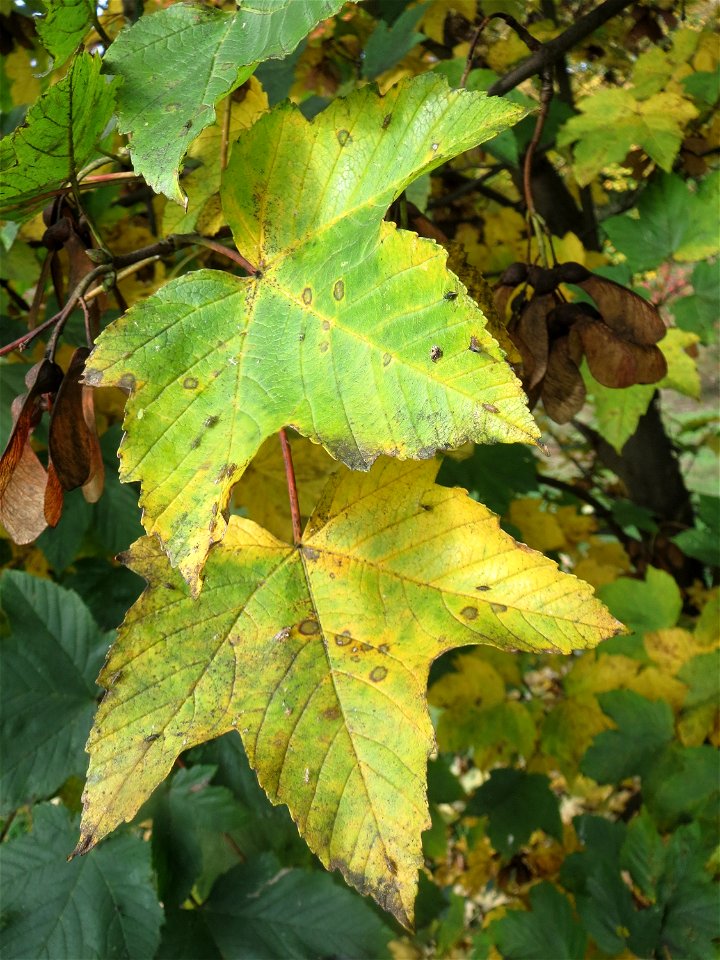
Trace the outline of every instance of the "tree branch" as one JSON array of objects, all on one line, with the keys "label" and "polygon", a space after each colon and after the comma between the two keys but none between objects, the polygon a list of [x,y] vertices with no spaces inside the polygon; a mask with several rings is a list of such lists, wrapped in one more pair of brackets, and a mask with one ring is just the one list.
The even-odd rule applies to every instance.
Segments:
[{"label": "tree branch", "polygon": [[631,5],[634,0],[604,0],[598,7],[579,19],[560,35],[545,43],[532,55],[494,83],[488,90],[488,96],[501,96],[513,89],[526,79],[541,72],[556,62],[562,55],[596,30],[601,25]]}]

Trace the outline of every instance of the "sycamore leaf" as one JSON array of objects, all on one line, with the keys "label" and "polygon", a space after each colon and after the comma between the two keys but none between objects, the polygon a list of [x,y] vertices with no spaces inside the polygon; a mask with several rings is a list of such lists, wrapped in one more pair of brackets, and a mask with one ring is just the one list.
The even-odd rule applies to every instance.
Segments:
[{"label": "sycamore leaf", "polygon": [[44,0],[46,15],[36,20],[36,28],[44,46],[53,55],[55,68],[61,66],[75,51],[87,33],[94,17],[94,4],[89,0]]},{"label": "sycamore leaf", "polygon": [[91,755],[79,852],[84,852],[136,810],[168,772],[181,751],[235,728],[241,733],[249,759],[272,802],[285,802],[309,845],[327,867],[340,869],[346,879],[408,925],[412,920],[418,868],[422,865],[420,834],[429,824],[424,775],[433,737],[425,696],[430,663],[446,649],[484,642],[504,648],[570,650],[594,645],[620,628],[587,587],[500,530],[497,518],[463,491],[433,485],[437,463],[382,460],[368,474],[350,473],[331,479],[298,547],[286,545],[247,519],[231,517],[225,540],[208,557],[206,587],[198,600],[189,598],[153,537],[137,541],[128,562],[150,585],[127,617],[99,680],[107,689],[87,748]]},{"label": "sycamore leaf", "polygon": [[682,142],[684,125],[699,114],[690,101],[675,93],[658,93],[643,101],[638,101],[630,90],[617,88],[599,90],[578,103],[579,114],[570,118],[560,130],[557,139],[558,146],[566,146],[574,142],[574,172],[579,184],[587,185],[609,164],[622,162],[633,147],[639,146],[664,170],[669,172]]},{"label": "sycamore leaf", "polygon": [[30,200],[41,191],[52,190],[73,177],[92,156],[95,144],[103,132],[112,114],[114,97],[112,86],[100,73],[101,58],[83,54],[74,60],[66,76],[49,89],[29,110],[24,124],[0,142],[0,169],[2,184],[0,188],[0,212],[5,214],[24,201]]},{"label": "sycamore leaf", "polygon": [[204,269],[172,281],[102,332],[88,365],[86,382],[131,388],[125,423],[128,436],[121,449],[122,479],[142,481],[145,530],[157,535],[196,593],[209,546],[224,536],[223,512],[230,492],[265,438],[290,425],[354,469],[366,469],[379,454],[421,459],[466,442],[527,442],[539,435],[519,384],[487,329],[485,317],[446,266],[444,249],[382,220],[387,207],[412,179],[512,123],[523,110],[482,94],[448,90],[445,80],[427,74],[393,89],[382,99],[372,87],[335,102],[310,123],[287,101],[262,117],[235,146],[222,188],[224,209],[241,250],[261,271],[247,279]]},{"label": "sycamore leaf", "polygon": [[185,199],[178,180],[178,171],[186,150],[199,133],[215,120],[215,104],[252,75],[257,63],[270,58],[281,58],[290,53],[319,21],[334,14],[342,4],[342,0],[241,0],[235,13],[180,2],[149,16],[143,16],[131,28],[121,33],[108,50],[104,60],[110,71],[124,79],[118,96],[119,132],[129,134],[133,166],[155,190],[182,204]]}]

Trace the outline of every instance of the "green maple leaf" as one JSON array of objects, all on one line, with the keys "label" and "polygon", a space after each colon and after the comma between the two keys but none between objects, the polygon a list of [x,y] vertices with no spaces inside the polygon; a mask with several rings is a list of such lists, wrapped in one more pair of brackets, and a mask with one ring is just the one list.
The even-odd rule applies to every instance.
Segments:
[{"label": "green maple leaf", "polygon": [[124,79],[118,95],[119,132],[129,134],[134,167],[154,189],[181,204],[185,199],[178,180],[179,167],[189,146],[202,130],[214,122],[216,102],[243,83],[263,60],[286,57],[319,21],[336,13],[343,0],[240,0],[236,13],[181,2],[140,19],[113,42],[104,59],[109,71]]},{"label": "green maple leaf", "polygon": [[432,746],[432,729],[426,706],[426,684],[431,661],[450,648],[478,642],[522,650],[570,650],[594,645],[621,627],[581,581],[558,571],[554,563],[503,533],[496,517],[461,490],[434,485],[437,463],[385,459],[366,474],[354,472],[331,478],[297,548],[282,542],[251,521],[232,516],[225,539],[208,557],[206,587],[197,601],[190,598],[153,537],[141,539],[133,546],[128,563],[150,584],[127,617],[99,680],[107,689],[88,746],[91,757],[78,853],[85,851],[134,812],[170,770],[179,752],[235,728],[241,733],[249,759],[272,802],[285,802],[305,839],[326,866],[337,869],[362,892],[371,894],[404,924],[411,924],[418,869],[422,862],[420,834],[429,824],[425,787],[426,761]]},{"label": "green maple leaf", "polygon": [[228,494],[265,438],[287,425],[324,446],[334,457],[357,469],[366,469],[380,453],[415,459],[464,442],[532,441],[538,434],[519,384],[487,329],[485,317],[447,266],[444,249],[382,220],[389,203],[417,176],[513,123],[523,109],[482,94],[449,90],[443,79],[427,75],[393,89],[383,99],[370,87],[337,101],[310,124],[287,102],[261,118],[235,146],[223,187],[223,205],[240,249],[262,272],[248,280],[205,269],[173,281],[110,326],[100,337],[86,373],[88,383],[131,387],[125,425],[129,434],[121,450],[123,480],[141,480],[145,529],[157,533],[195,592],[209,545],[222,538]]}]

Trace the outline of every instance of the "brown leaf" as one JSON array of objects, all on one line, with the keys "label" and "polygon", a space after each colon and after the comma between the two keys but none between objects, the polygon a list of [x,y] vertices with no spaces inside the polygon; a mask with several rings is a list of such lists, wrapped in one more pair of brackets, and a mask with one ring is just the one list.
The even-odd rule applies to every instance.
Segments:
[{"label": "brown leaf", "polygon": [[69,491],[85,485],[91,477],[92,468],[96,458],[94,449],[98,442],[94,427],[90,429],[86,420],[83,398],[84,393],[88,388],[79,383],[90,351],[86,348],[78,348],[74,353],[56,396],[50,419],[49,442],[50,458],[60,484],[64,490]]},{"label": "brown leaf", "polygon": [[83,496],[87,502],[94,503],[99,500],[104,488],[104,463],[98,436],[94,408],[94,403],[96,391],[92,388],[84,386],[82,394],[82,408],[86,425],[91,438],[91,457],[89,477],[82,488]]},{"label": "brown leaf", "polygon": [[545,409],[549,417],[558,423],[566,423],[579,411],[585,402],[586,390],[579,369],[570,355],[568,337],[561,337],[553,344],[548,361],[546,374],[542,389],[542,398]]},{"label": "brown leaf", "polygon": [[655,306],[632,291],[623,286],[603,277],[593,275],[578,284],[590,295],[597,305],[605,323],[610,329],[624,340],[641,345],[652,345],[662,339],[666,332],[666,328]]},{"label": "brown leaf", "polygon": [[29,439],[42,414],[42,394],[56,390],[62,372],[52,361],[43,360],[28,371],[25,380],[29,392],[15,399],[12,408],[14,423],[7,445],[0,459],[0,520],[10,536],[17,544],[25,544],[34,541],[46,526],[43,505],[47,474],[39,459],[30,446]]},{"label": "brown leaf", "polygon": [[517,344],[525,364],[526,358],[522,344],[532,357],[531,369],[525,371],[524,385],[526,389],[531,389],[540,383],[545,374],[547,368],[549,344],[548,333],[548,315],[555,305],[555,298],[550,294],[540,296],[534,296],[523,311],[518,322],[511,335],[517,334],[518,340]]},{"label": "brown leaf", "polygon": [[64,492],[54,467],[51,461],[48,466],[47,477],[47,483],[45,489],[43,507],[45,520],[50,527],[56,527],[61,517],[64,503]]}]

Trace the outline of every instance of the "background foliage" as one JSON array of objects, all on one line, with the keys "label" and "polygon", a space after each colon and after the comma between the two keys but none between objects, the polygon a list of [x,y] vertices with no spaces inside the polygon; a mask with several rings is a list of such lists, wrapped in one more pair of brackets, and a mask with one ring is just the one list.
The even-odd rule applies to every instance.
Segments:
[{"label": "background foliage", "polygon": [[[635,3],[577,42],[555,68],[556,91],[533,161],[532,194],[559,261],[576,261],[656,304],[669,331],[660,342],[668,372],[659,383],[604,386],[583,363],[584,404],[563,423],[550,419],[551,399],[535,409],[550,456],[518,444],[467,447],[443,461],[440,482],[464,487],[501,516],[504,529],[588,582],[631,632],[576,656],[501,652],[486,646],[448,655],[433,664],[428,695],[438,744],[427,773],[432,826],[425,834],[415,932],[410,934],[322,868],[304,845],[285,807],[272,807],[258,786],[235,732],[186,752],[135,819],[84,857],[65,862],[76,841],[87,737],[101,690],[95,682],[116,629],[142,589],[142,580],[114,559],[142,534],[135,487],[119,483],[116,458],[125,395],[109,387],[94,394],[106,489],[95,503],[71,491],[58,524],[24,546],[0,539],[2,759],[0,876],[3,886],[0,944],[7,957],[419,957],[711,957],[717,926],[718,658],[718,562],[717,271],[718,46],[708,4],[686,3],[684,21],[670,4]],[[212,162],[225,143],[287,95],[310,117],[369,79],[385,91],[401,79],[433,71],[459,86],[481,17],[500,11],[515,15],[541,43],[561,34],[594,4],[427,2],[320,3],[314,20],[290,18],[264,36],[243,26],[243,11],[208,3],[198,23],[181,5],[144,4],[150,31],[159,13],[181,22],[196,57],[216,58],[217,72],[202,86],[186,71],[161,71],[123,36],[100,64],[98,57],[140,7],[114,0],[96,10],[84,0],[48,0],[45,7],[0,3],[3,30],[1,264],[2,344],[10,343],[61,309],[70,289],[91,271],[84,248],[128,257],[92,322],[104,325],[167,281],[201,265],[225,270],[229,261],[201,241],[226,237]],[[487,290],[514,261],[535,261],[550,240],[527,226],[521,168],[536,120],[535,115],[420,178],[388,217],[448,246],[455,271],[492,319]],[[263,446],[233,494],[237,511],[287,538],[289,518],[280,454],[272,440]],[[491,20],[479,36],[466,87],[486,91],[528,53],[503,20]],[[1,362],[0,441],[12,430],[11,405],[46,345],[38,338],[24,351],[4,352]],[[310,516],[327,473],[326,455],[299,437],[293,441],[303,517]],[[47,231],[40,212],[84,166],[79,189],[85,216],[69,211],[79,241]],[[66,370],[75,347],[85,346],[85,317],[77,308],[68,318],[55,359]],[[193,240],[133,261],[133,254],[170,234],[198,231]],[[535,109],[542,93],[532,77],[508,92],[510,101]],[[33,430],[33,444],[43,457],[49,442],[46,417]],[[494,331],[512,359],[520,360],[498,317]],[[137,134],[138,115],[158,123],[155,138]],[[105,78],[127,70],[141,81],[110,86]],[[148,91],[157,97],[157,119],[147,112]],[[167,199],[182,192],[190,199],[187,210]]]}]

